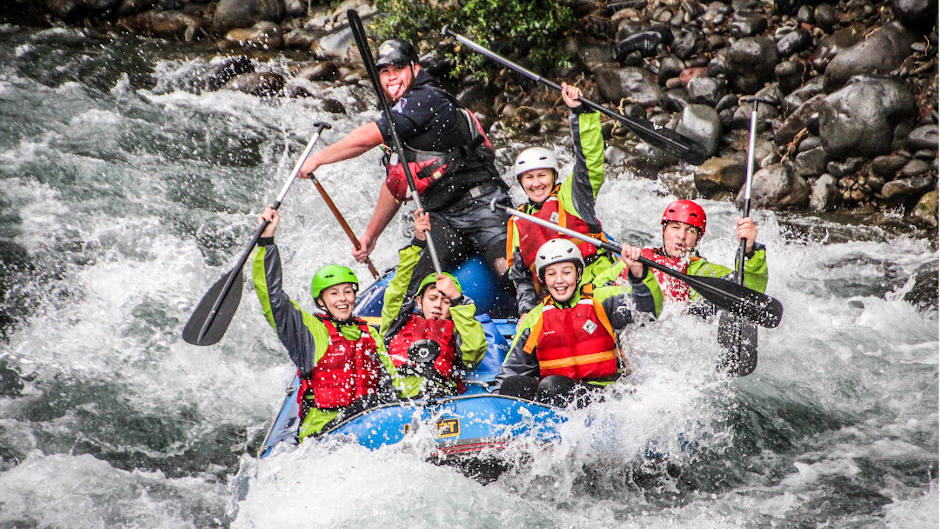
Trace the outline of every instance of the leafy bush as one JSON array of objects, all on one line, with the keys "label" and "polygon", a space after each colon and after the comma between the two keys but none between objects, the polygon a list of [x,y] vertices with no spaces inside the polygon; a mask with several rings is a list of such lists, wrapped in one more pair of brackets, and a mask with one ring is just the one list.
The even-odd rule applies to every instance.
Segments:
[{"label": "leafy bush", "polygon": [[[561,39],[575,28],[575,19],[570,9],[559,2],[547,0],[376,0],[375,4],[381,14],[372,19],[371,28],[380,39],[397,37],[409,40],[416,45],[423,39],[433,43],[443,38],[439,32],[445,25],[488,48],[543,75],[548,75],[560,68],[571,66],[571,61],[561,45]],[[481,55],[465,49],[461,50],[458,44],[444,54],[455,66],[450,75],[456,79],[471,72],[479,78],[488,78],[487,71],[493,71],[497,66]]]}]

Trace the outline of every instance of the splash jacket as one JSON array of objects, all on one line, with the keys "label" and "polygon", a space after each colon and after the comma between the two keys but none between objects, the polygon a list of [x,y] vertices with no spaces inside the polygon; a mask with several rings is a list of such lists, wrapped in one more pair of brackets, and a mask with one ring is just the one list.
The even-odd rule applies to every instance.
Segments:
[{"label": "splash jacket", "polygon": [[[643,248],[642,256],[689,275],[733,279],[734,270],[708,261],[694,254],[688,259],[668,257],[662,248]],[[759,292],[765,292],[768,279],[768,272],[765,245],[755,242],[750,254],[746,255],[743,269],[745,286]],[[653,270],[654,274],[657,278],[666,300],[697,304],[700,298],[699,294],[684,282],[661,272]],[[596,278],[596,284],[623,283],[627,278],[628,271],[621,260]]]},{"label": "splash jacket", "polygon": [[[521,211],[602,240],[606,240],[600,222],[595,215],[595,202],[597,194],[605,179],[604,168],[604,142],[601,130],[599,113],[590,111],[583,105],[572,110],[569,121],[574,146],[575,162],[571,175],[555,188],[543,204],[527,203],[517,208]],[[512,217],[507,224],[507,246],[506,257],[510,267],[509,275],[516,287],[516,296],[519,314],[525,314],[538,303],[540,288],[533,264],[538,248],[549,239],[566,236],[528,221]],[[613,259],[605,249],[599,252],[595,246],[576,239],[571,240],[579,246],[587,266],[582,274],[582,284],[590,282],[597,274],[611,266]]]},{"label": "splash jacket", "polygon": [[[436,211],[444,209],[465,197],[471,188],[489,182],[506,188],[494,165],[495,154],[481,124],[472,113],[462,108],[450,94],[433,84],[433,78],[423,70],[415,77],[413,84],[391,109],[392,120],[405,148],[405,160],[409,165],[425,210]],[[402,161],[393,150],[385,161],[387,170],[386,185],[394,197],[401,202],[407,199],[409,188]],[[388,122],[383,115],[376,122],[387,145],[393,145]]]},{"label": "splash jacket", "polygon": [[[619,333],[630,324],[650,319],[655,315],[662,302],[662,293],[651,271],[645,267],[643,278],[638,280],[629,274],[629,287],[611,286],[597,287],[593,284],[583,285],[566,303],[559,303],[549,296],[523,318],[496,380],[497,388],[507,377],[519,375],[540,379],[550,375],[564,375],[591,385],[603,386],[615,381],[622,373],[629,373],[627,360],[623,353]],[[650,316],[639,316],[646,312]]]},{"label": "splash jacket", "polygon": [[[412,244],[399,251],[399,265],[385,292],[380,328],[392,360],[402,376],[406,395],[413,395],[426,390],[431,383],[436,393],[457,394],[465,389],[461,381],[460,372],[474,369],[486,354],[487,346],[482,324],[475,319],[476,308],[472,299],[464,296],[452,301],[449,320],[438,320],[428,319],[415,312],[415,298],[406,299],[406,291],[425,244],[423,240],[413,239]],[[412,344],[419,340],[433,340],[439,344],[441,351],[433,365],[433,373],[428,377],[417,374],[417,365],[409,358],[408,351]]]},{"label": "splash jacket", "polygon": [[297,368],[302,387],[299,392],[302,420],[298,436],[301,440],[311,435],[319,435],[330,422],[341,420],[350,409],[363,407],[363,403],[388,401],[397,399],[396,390],[403,387],[393,363],[386,353],[379,333],[356,318],[349,322],[334,322],[326,315],[309,313],[303,310],[282,291],[282,267],[277,246],[262,238],[252,260],[252,278],[265,318],[274,329]]}]

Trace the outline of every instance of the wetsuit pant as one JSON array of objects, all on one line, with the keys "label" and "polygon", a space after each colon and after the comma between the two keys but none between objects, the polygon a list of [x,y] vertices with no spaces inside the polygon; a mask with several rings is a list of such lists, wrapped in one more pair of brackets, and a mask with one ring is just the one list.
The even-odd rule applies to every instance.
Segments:
[{"label": "wetsuit pant", "polygon": [[[514,288],[506,273],[500,274],[495,265],[498,260],[505,257],[508,216],[503,212],[492,211],[489,204],[495,199],[502,205],[511,206],[511,200],[507,193],[496,183],[485,183],[472,190],[471,195],[451,206],[430,213],[431,233],[442,269],[446,270],[454,268],[473,255],[481,255],[498,280],[498,284],[506,291],[508,295],[514,297]],[[416,266],[406,295],[406,299],[414,295],[422,279],[435,270],[429,251],[425,248]]]},{"label": "wetsuit pant", "polygon": [[586,406],[593,400],[598,400],[600,396],[597,393],[600,388],[566,376],[558,375],[550,375],[540,380],[535,377],[520,375],[514,375],[506,378],[500,386],[499,394],[517,397],[556,406],[565,407],[573,404],[578,408]]}]

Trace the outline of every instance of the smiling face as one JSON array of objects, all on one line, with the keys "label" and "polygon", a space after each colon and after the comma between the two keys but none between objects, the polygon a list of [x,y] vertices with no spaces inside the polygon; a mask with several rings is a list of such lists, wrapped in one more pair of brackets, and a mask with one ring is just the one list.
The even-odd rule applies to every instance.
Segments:
[{"label": "smiling face", "polygon": [[414,77],[421,68],[417,65],[398,66],[393,64],[389,64],[382,67],[379,72],[380,83],[387,98],[391,101],[396,101],[401,98],[404,94],[411,86],[414,80]]},{"label": "smiling face", "polygon": [[563,303],[571,299],[577,286],[578,278],[578,270],[576,264],[569,262],[553,263],[545,268],[543,276],[543,282],[546,288],[555,301]]},{"label": "smiling face", "polygon": [[335,319],[339,321],[346,321],[351,318],[356,298],[356,292],[351,283],[341,283],[327,288],[322,291],[318,303]]},{"label": "smiling face", "polygon": [[664,225],[663,236],[663,247],[665,252],[669,257],[678,258],[685,257],[693,251],[700,237],[700,233],[697,227],[678,221],[669,221]]},{"label": "smiling face", "polygon": [[424,318],[437,320],[442,319],[450,319],[450,313],[451,299],[444,295],[434,286],[430,284],[417,299],[417,307]]},{"label": "smiling face", "polygon": [[554,186],[555,174],[553,170],[546,168],[541,168],[528,171],[519,176],[519,181],[522,187],[530,201],[536,204],[541,204],[548,198]]}]

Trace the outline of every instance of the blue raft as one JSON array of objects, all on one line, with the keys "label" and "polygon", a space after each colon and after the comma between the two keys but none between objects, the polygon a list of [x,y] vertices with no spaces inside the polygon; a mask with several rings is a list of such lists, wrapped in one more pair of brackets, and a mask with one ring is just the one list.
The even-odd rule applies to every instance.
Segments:
[{"label": "blue raft", "polygon": [[[479,258],[471,258],[454,271],[466,294],[475,300],[487,339],[488,350],[481,364],[464,378],[468,389],[464,394],[449,398],[391,403],[366,410],[343,421],[321,435],[318,439],[328,439],[340,436],[354,440],[364,447],[375,449],[400,442],[414,428],[432,427],[438,446],[428,457],[436,462],[460,464],[492,458],[494,453],[517,438],[547,443],[557,439],[557,425],[566,420],[558,408],[516,398],[488,393],[487,388],[494,380],[509,347],[509,340],[515,330],[515,319],[508,316],[514,312],[515,301],[501,291],[488,267]],[[296,444],[299,424],[297,397],[299,382],[296,376],[287,393],[280,410],[259,451],[260,458],[268,457],[280,443]],[[385,289],[392,277],[391,269],[372,285],[360,292],[356,310],[358,316],[378,325]]]}]

